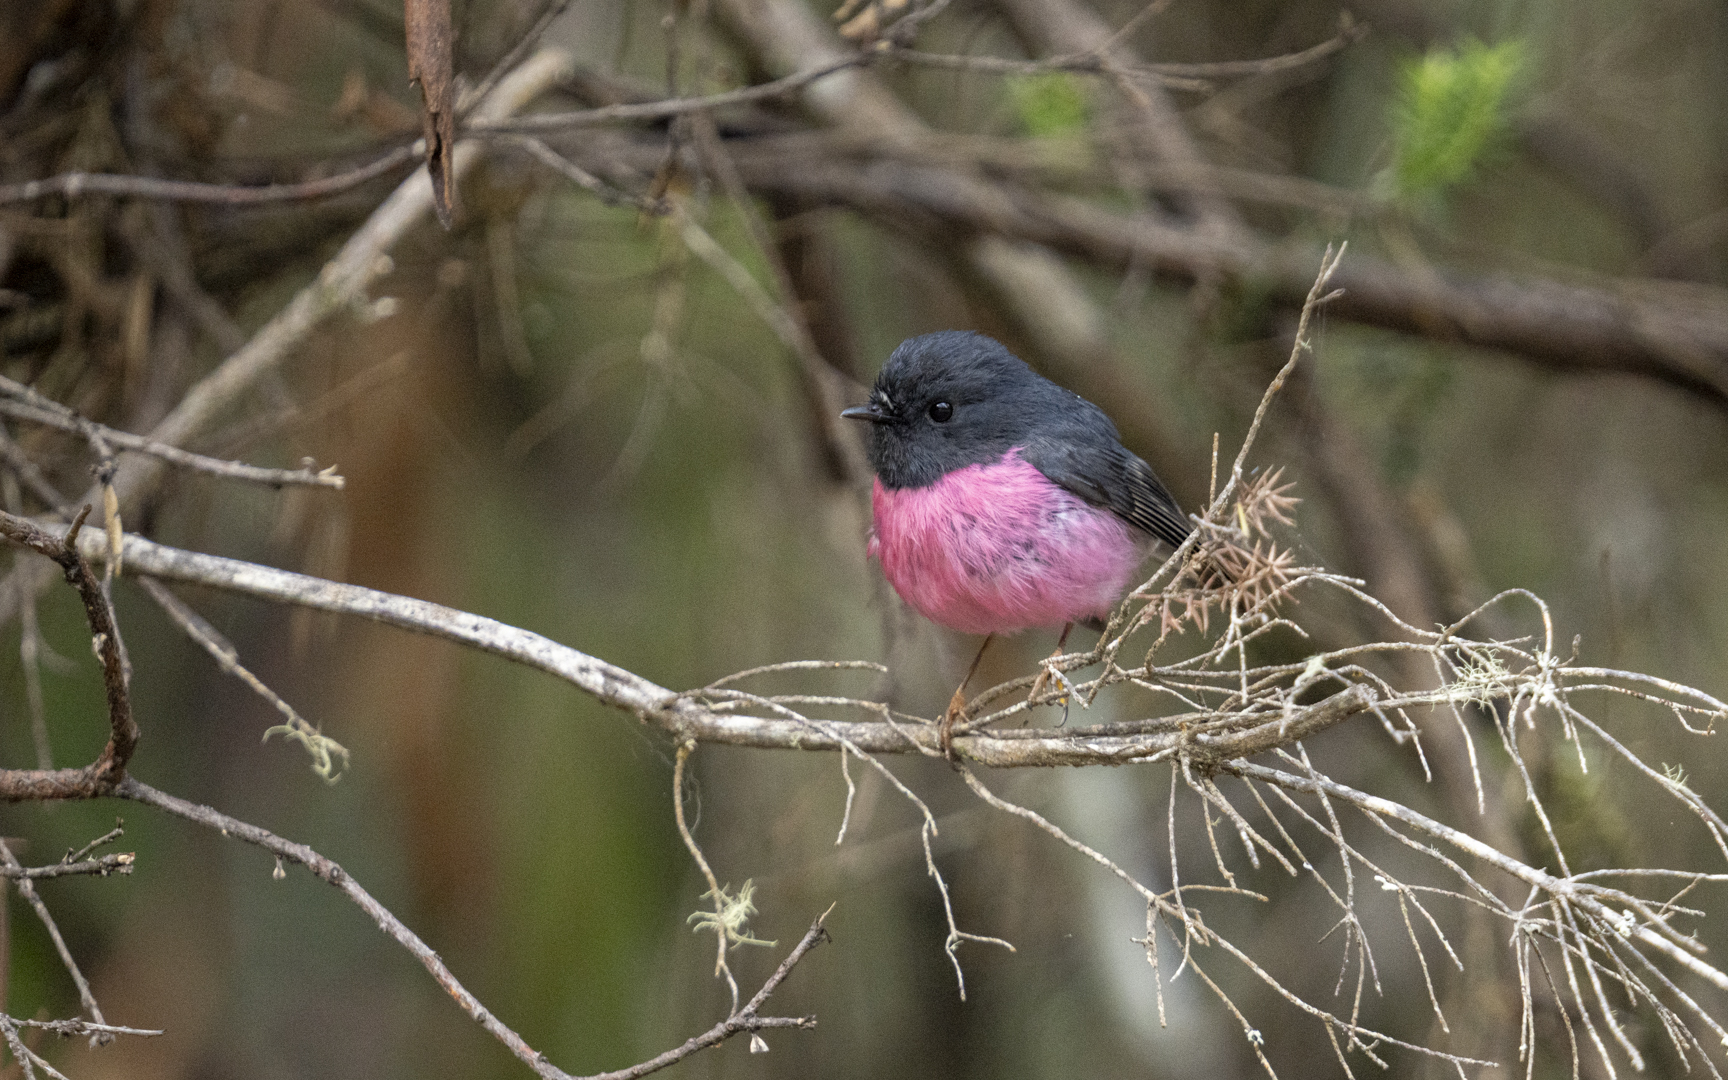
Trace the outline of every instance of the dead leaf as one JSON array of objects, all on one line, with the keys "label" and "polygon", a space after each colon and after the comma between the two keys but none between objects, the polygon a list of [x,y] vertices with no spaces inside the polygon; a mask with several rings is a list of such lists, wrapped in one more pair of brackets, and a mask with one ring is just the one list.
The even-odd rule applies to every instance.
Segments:
[{"label": "dead leaf", "polygon": [[411,80],[419,85],[422,96],[422,125],[427,147],[427,165],[432,184],[436,216],[445,229],[450,229],[457,209],[453,165],[454,128],[453,61],[453,34],[450,0],[404,0],[408,65]]}]

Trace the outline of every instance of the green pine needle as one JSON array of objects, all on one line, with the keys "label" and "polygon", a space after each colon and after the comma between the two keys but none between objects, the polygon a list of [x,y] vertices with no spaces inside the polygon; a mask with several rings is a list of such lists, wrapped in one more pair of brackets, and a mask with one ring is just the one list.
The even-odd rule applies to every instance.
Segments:
[{"label": "green pine needle", "polygon": [[1468,180],[1485,157],[1492,153],[1506,129],[1509,91],[1524,62],[1523,44],[1513,40],[1491,47],[1471,40],[1455,51],[1438,49],[1404,65],[1392,111],[1392,126],[1395,142],[1393,162],[1386,176],[1394,199],[1409,202],[1435,197]]}]

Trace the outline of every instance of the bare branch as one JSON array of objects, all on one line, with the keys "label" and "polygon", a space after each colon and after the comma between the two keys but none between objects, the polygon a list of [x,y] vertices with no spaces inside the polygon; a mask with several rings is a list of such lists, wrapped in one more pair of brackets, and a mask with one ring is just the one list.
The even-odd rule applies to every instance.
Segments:
[{"label": "bare branch", "polygon": [[[229,479],[278,487],[291,485],[320,487],[341,490],[347,481],[331,467],[315,471],[310,464],[296,470],[262,467],[199,455],[155,440],[110,428],[85,419],[57,404],[50,408],[40,404],[0,398],[0,412],[19,419],[82,435],[94,430],[105,441],[121,449],[147,454],[177,466]],[[22,385],[0,376],[0,392],[18,397],[27,391],[43,403],[48,401]]]},{"label": "bare branch", "polygon": [[707,1031],[660,1055],[626,1069],[594,1075],[582,1080],[634,1080],[665,1068],[703,1049],[716,1045],[738,1034],[777,1028],[793,1028],[810,1029],[816,1026],[816,1017],[762,1017],[757,1013],[760,1008],[810,950],[822,942],[831,940],[823,925],[828,912],[823,912],[803,937],[759,990],[745,1005]]},{"label": "bare branch", "polygon": [[209,808],[183,800],[127,777],[107,794],[139,802],[267,850],[278,858],[304,866],[320,879],[340,890],[388,935],[410,953],[457,1004],[469,1016],[545,1080],[568,1080],[568,1074],[550,1064],[515,1032],[499,1020],[463,986],[438,955],[336,863],[307,846],[288,841],[264,829]]},{"label": "bare branch", "polygon": [[175,202],[191,202],[238,206],[311,200],[342,193],[415,162],[425,154],[422,142],[418,141],[392,150],[366,165],[326,178],[294,184],[236,185],[169,180],[140,176],[78,172],[71,172],[48,178],[0,186],[0,205],[34,200],[57,194],[74,199],[86,194],[123,196]]},{"label": "bare branch", "polygon": [[798,93],[818,81],[869,62],[870,54],[853,54],[829,60],[819,66],[762,84],[710,95],[617,105],[567,112],[551,112],[507,119],[478,120],[465,126],[464,131],[481,132],[531,132],[554,131],[646,120],[657,120],[789,97]]},{"label": "bare branch", "polygon": [[88,510],[87,506],[77,516],[63,538],[55,538],[27,520],[0,511],[0,534],[17,544],[30,548],[60,564],[66,581],[79,592],[93,636],[93,646],[103,667],[111,736],[99,759],[87,769],[91,781],[108,784],[122,776],[140,735],[131,711],[127,672],[112,611],[102,587],[77,549],[79,533]]},{"label": "bare branch", "polygon": [[127,852],[103,855],[92,859],[34,867],[13,866],[10,862],[0,867],[0,877],[11,879],[23,879],[36,880],[81,875],[108,876],[116,874],[129,876],[133,871],[136,861],[136,853]]},{"label": "bare branch", "polygon": [[[63,964],[70,975],[77,989],[82,1007],[96,1025],[105,1025],[106,1021],[86,979],[74,959],[57,925],[35,889],[31,877],[4,841],[0,839],[0,860],[19,893],[31,906],[47,931]],[[97,1030],[91,1037],[91,1045],[104,1044],[112,1041],[113,1035]]]},{"label": "bare branch", "polygon": [[234,646],[211,625],[158,581],[146,576],[139,579],[146,592],[189,638],[205,649],[223,671],[239,679],[282,714],[287,723],[269,728],[263,736],[266,741],[274,734],[283,734],[286,738],[300,742],[311,756],[313,771],[328,783],[335,783],[342,776],[335,759],[341,758],[341,769],[345,769],[349,760],[349,751],[335,740],[325,735],[238,661],[238,653]]},{"label": "bare branch", "polygon": [[164,1035],[165,1031],[94,1023],[82,1020],[41,1020],[6,1017],[10,1022],[20,1028],[40,1029],[63,1037],[99,1034],[153,1037]]}]

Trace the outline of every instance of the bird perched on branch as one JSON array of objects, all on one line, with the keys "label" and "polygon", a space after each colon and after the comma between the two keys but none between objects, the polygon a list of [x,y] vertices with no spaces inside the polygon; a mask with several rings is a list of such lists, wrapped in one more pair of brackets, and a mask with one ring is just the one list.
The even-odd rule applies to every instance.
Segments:
[{"label": "bird perched on branch", "polygon": [[1062,627],[1062,643],[1075,622],[1102,628],[1156,542],[1178,547],[1193,530],[1184,513],[1144,460],[1122,446],[1116,427],[1099,407],[1039,375],[995,340],[973,332],[943,331],[909,339],[896,348],[880,372],[867,404],[846,409],[840,415],[870,423],[869,457],[876,474],[873,490],[874,525],[868,547],[896,591],[909,605],[938,624],[987,637],[945,715],[940,734],[944,751],[951,753],[952,726],[965,704],[964,691],[993,635],[1035,627]]}]

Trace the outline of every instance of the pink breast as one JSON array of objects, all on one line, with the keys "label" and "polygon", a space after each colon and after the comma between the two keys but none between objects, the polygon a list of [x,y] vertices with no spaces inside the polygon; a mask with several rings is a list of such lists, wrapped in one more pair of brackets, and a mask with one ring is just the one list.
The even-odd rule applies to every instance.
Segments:
[{"label": "pink breast", "polygon": [[1147,540],[1113,513],[1092,506],[1051,482],[1013,449],[999,463],[962,468],[921,489],[887,489],[877,480],[873,491],[874,529],[869,549],[900,596],[923,615],[940,624],[969,633],[1007,632],[1108,616],[1131,583],[1147,549]]}]

